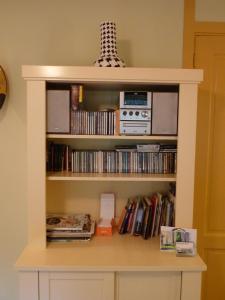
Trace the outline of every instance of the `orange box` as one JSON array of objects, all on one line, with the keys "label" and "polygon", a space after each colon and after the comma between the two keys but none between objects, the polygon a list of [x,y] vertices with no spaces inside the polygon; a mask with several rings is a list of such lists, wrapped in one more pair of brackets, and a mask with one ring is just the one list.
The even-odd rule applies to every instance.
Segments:
[{"label": "orange box", "polygon": [[113,221],[111,220],[103,220],[103,219],[97,224],[96,231],[96,235],[99,236],[112,236],[112,227]]},{"label": "orange box", "polygon": [[96,235],[99,236],[112,236],[112,227],[98,227],[97,225],[96,231]]}]

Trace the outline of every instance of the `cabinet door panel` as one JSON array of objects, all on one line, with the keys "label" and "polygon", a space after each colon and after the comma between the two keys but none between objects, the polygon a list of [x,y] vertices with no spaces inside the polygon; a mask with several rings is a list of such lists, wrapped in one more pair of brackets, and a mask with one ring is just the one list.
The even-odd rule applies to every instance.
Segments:
[{"label": "cabinet door panel", "polygon": [[40,272],[40,300],[103,300],[107,299],[112,300],[114,299],[114,273],[96,273],[58,272]]},{"label": "cabinet door panel", "polygon": [[180,300],[181,278],[181,272],[137,272],[131,273],[126,272],[122,272],[117,274],[117,300],[135,300],[139,299],[144,300],[151,300],[149,299],[158,300]]}]

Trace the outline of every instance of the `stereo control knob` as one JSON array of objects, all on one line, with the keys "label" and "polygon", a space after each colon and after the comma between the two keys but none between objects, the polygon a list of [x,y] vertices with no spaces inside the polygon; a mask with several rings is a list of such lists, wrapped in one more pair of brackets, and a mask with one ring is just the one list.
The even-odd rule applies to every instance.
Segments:
[{"label": "stereo control knob", "polygon": [[148,111],[142,111],[142,113],[141,114],[143,118],[147,118],[148,116]]},{"label": "stereo control knob", "polygon": [[136,111],[135,114],[137,116],[139,116],[139,111]]},{"label": "stereo control knob", "polygon": [[123,111],[123,115],[126,116],[127,115],[127,111]]},{"label": "stereo control knob", "polygon": [[130,111],[129,114],[131,117],[133,115],[133,111]]}]

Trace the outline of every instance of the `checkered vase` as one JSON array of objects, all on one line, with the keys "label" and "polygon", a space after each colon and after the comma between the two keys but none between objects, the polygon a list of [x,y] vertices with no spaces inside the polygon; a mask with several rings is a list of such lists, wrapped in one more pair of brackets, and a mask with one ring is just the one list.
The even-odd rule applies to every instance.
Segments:
[{"label": "checkered vase", "polygon": [[125,67],[125,63],[119,57],[117,53],[116,40],[116,26],[114,22],[106,21],[108,22],[103,22],[100,24],[101,38],[101,53],[99,59],[95,61],[94,65],[100,67]]}]

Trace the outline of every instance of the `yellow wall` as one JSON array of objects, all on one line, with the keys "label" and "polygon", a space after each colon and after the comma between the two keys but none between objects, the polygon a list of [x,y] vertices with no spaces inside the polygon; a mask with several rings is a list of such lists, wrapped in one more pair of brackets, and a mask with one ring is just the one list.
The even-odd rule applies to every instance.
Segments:
[{"label": "yellow wall", "polygon": [[109,19],[114,20],[117,25],[118,48],[120,56],[124,59],[128,66],[165,67],[181,67],[182,55],[183,7],[183,1],[179,0],[110,0],[63,0],[19,0],[0,0],[0,63],[4,68],[8,76],[9,84],[9,94],[6,104],[0,112],[0,196],[1,204],[0,233],[1,248],[0,257],[0,300],[18,300],[18,277],[13,266],[16,259],[26,242],[26,156],[26,107],[25,84],[21,77],[21,64],[76,65],[91,65],[99,53],[99,22]]}]

